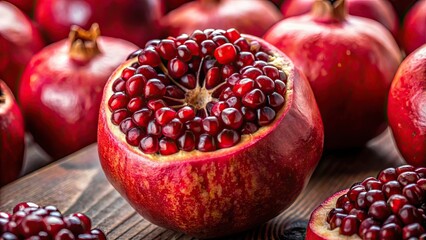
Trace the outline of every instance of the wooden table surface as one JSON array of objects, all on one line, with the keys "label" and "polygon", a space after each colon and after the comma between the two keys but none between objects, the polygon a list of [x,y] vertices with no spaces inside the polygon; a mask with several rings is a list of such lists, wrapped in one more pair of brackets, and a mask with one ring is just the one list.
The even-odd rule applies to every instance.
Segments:
[{"label": "wooden table surface", "polygon": [[[83,212],[92,217],[93,225],[102,229],[107,235],[108,239],[194,239],[189,236],[162,228],[152,224],[145,220],[133,210],[130,206],[115,190],[106,179],[99,163],[96,143],[85,149],[38,170],[0,189],[0,211],[10,211],[16,203],[23,201],[31,201],[41,205],[56,204],[64,213]],[[376,176],[379,171],[385,167],[401,165],[403,161],[397,151],[390,134],[388,131],[369,143],[365,148],[358,151],[341,153],[325,154],[306,188],[292,206],[280,215],[266,223],[256,228],[226,239],[303,239],[304,229],[311,212],[317,205],[334,192],[349,187],[353,182],[360,181],[369,176]]]}]

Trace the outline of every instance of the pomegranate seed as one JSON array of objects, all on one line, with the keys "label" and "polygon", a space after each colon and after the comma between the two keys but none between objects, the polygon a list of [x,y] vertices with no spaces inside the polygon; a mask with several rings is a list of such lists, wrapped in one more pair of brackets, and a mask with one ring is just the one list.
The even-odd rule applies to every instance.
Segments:
[{"label": "pomegranate seed", "polygon": [[59,217],[52,216],[48,216],[43,219],[44,227],[44,229],[49,235],[54,236],[62,229],[66,227],[66,225],[64,221]]},{"label": "pomegranate seed", "polygon": [[418,223],[413,223],[406,226],[402,229],[402,238],[404,239],[417,238],[425,232],[424,228]]},{"label": "pomegranate seed", "polygon": [[55,240],[57,239],[60,240],[73,240],[75,239],[74,235],[70,230],[66,229],[61,229],[55,236]]},{"label": "pomegranate seed", "polygon": [[140,141],[139,149],[140,148],[144,153],[149,154],[156,153],[158,150],[158,140],[155,136],[151,136],[149,135],[145,137]]},{"label": "pomegranate seed", "polygon": [[[263,105],[265,102],[265,97],[264,93],[260,90],[259,89],[255,89],[253,90],[252,90],[243,96],[242,101],[243,105],[251,108],[256,109]],[[274,112],[274,118],[275,116],[275,110]]]},{"label": "pomegranate seed", "polygon": [[184,42],[184,44],[190,52],[192,56],[199,56],[200,54],[200,49],[198,43],[193,40],[188,40]]},{"label": "pomegranate seed", "polygon": [[206,83],[206,88],[209,89],[213,88],[218,85],[221,81],[221,77],[220,70],[218,67],[212,67],[207,71],[205,79]]},{"label": "pomegranate seed", "polygon": [[119,125],[125,118],[129,117],[129,111],[128,113],[127,109],[119,109],[114,111],[111,116],[111,122],[116,125]]},{"label": "pomegranate seed", "polygon": [[179,46],[183,44],[185,44],[183,43],[189,39],[189,36],[187,34],[183,34],[177,37],[176,38],[176,42],[177,46]]},{"label": "pomegranate seed", "polygon": [[178,87],[179,86],[172,85],[170,85],[166,87],[166,92],[165,96],[172,97],[172,98],[181,99],[185,98],[185,92]]},{"label": "pomegranate seed", "polygon": [[390,224],[383,225],[381,228],[380,235],[382,239],[400,239],[401,237],[401,227],[397,225],[394,223],[388,223]]},{"label": "pomegranate seed", "polygon": [[285,101],[283,97],[279,94],[275,92],[271,93],[273,94],[267,96],[267,101],[268,105],[272,107],[273,109],[277,111],[282,108],[283,104],[284,106],[284,101]]},{"label": "pomegranate seed", "polygon": [[384,201],[385,199],[384,195],[383,195],[382,191],[378,190],[369,190],[371,191],[367,191],[366,196],[366,200],[368,205],[370,205],[375,202],[378,201]]},{"label": "pomegranate seed", "polygon": [[274,81],[270,78],[262,75],[263,76],[258,76],[255,81],[257,85],[264,93],[268,94],[272,93],[275,89],[275,85]]},{"label": "pomegranate seed", "polygon": [[134,127],[135,125],[132,120],[132,118],[128,117],[130,118],[127,118],[122,121],[121,121],[120,125],[120,129],[123,133],[127,133],[129,129]]},{"label": "pomegranate seed", "polygon": [[359,224],[359,221],[355,216],[349,215],[343,219],[339,228],[339,233],[345,235],[349,236],[354,234],[357,232]]},{"label": "pomegranate seed", "polygon": [[361,210],[359,209],[353,208],[349,213],[349,215],[353,215],[354,216],[360,221],[362,221],[366,219],[368,215],[366,214],[368,213],[363,210]]},{"label": "pomegranate seed", "polygon": [[144,76],[146,80],[150,80],[151,79],[159,77],[155,69],[152,67],[148,65],[143,65],[139,67],[138,67],[136,71],[136,74],[140,74]]},{"label": "pomegranate seed", "polygon": [[218,134],[217,139],[217,140],[219,148],[228,148],[233,146],[237,144],[240,140],[240,135],[234,130],[228,129],[224,129]]},{"label": "pomegranate seed", "polygon": [[183,123],[192,119],[195,117],[195,111],[191,108],[193,107],[185,106],[177,111],[177,116],[181,121]]},{"label": "pomegranate seed", "polygon": [[230,29],[228,29],[224,34],[227,39],[229,39],[230,42],[234,42],[240,38],[241,37],[239,32],[236,29],[232,28]]},{"label": "pomegranate seed", "polygon": [[188,64],[178,58],[174,58],[168,62],[168,66],[167,66],[169,74],[173,77],[175,78],[179,78],[183,76],[188,70]]},{"label": "pomegranate seed", "polygon": [[142,75],[141,74],[138,74],[134,75],[127,80],[125,85],[126,91],[127,94],[132,97],[135,96],[140,95],[143,93],[146,82],[146,78]]},{"label": "pomegranate seed", "polygon": [[176,45],[174,41],[173,40],[165,39],[163,41],[162,39],[157,48],[159,54],[162,58],[166,60],[170,60],[176,57]]},{"label": "pomegranate seed", "polygon": [[166,88],[165,86],[160,80],[156,79],[150,79],[146,84],[146,86],[144,92],[145,97],[149,99],[156,98],[160,98],[164,96],[166,92]]},{"label": "pomegranate seed", "polygon": [[176,144],[173,139],[167,138],[162,138],[159,143],[159,150],[162,155],[170,155],[175,153],[179,151],[179,150]]},{"label": "pomegranate seed", "polygon": [[139,128],[132,128],[127,132],[126,137],[126,142],[133,146],[138,146],[143,136],[144,138],[146,134]]},{"label": "pomegranate seed", "polygon": [[398,194],[393,194],[395,195],[390,196],[388,200],[387,199],[387,203],[391,210],[394,214],[398,214],[399,211],[402,207],[403,206],[408,203],[408,201],[406,197]]},{"label": "pomegranate seed", "polygon": [[135,97],[131,99],[130,100],[127,105],[127,109],[131,112],[135,112],[143,107],[144,103],[144,101],[142,97]]},{"label": "pomegranate seed", "polygon": [[397,174],[395,168],[388,168],[383,170],[378,174],[377,179],[379,180],[383,183],[386,183],[393,180],[397,180]]},{"label": "pomegranate seed", "polygon": [[202,123],[202,119],[199,117],[195,117],[194,119],[190,120],[185,123],[186,129],[190,130],[191,131],[195,134],[199,134],[203,130]]},{"label": "pomegranate seed", "polygon": [[185,87],[190,89],[194,89],[196,86],[196,79],[194,75],[192,74],[185,74],[187,75],[183,75],[180,79],[180,83]]},{"label": "pomegranate seed", "polygon": [[262,108],[257,110],[257,114],[258,122],[260,126],[265,126],[272,122],[275,118],[275,116],[276,114],[274,110],[268,107],[264,107]]},{"label": "pomegranate seed", "polygon": [[261,47],[260,43],[258,41],[254,40],[250,42],[251,46],[250,47],[250,51],[254,54],[255,54],[260,51]]},{"label": "pomegranate seed", "polygon": [[388,198],[393,195],[396,194],[401,194],[402,192],[402,187],[398,181],[392,180],[390,181],[385,183],[382,187],[382,191],[385,195],[387,199]]},{"label": "pomegranate seed", "polygon": [[123,69],[121,77],[123,80],[127,80],[132,76],[135,74],[136,70],[135,68],[131,67],[127,67]]},{"label": "pomegranate seed", "polygon": [[117,78],[114,82],[112,86],[112,90],[115,92],[121,92],[125,91],[125,81],[121,78]]},{"label": "pomegranate seed", "polygon": [[[367,231],[373,226],[374,226],[378,227],[379,223],[375,220],[372,218],[366,218],[366,219],[362,221],[359,227],[358,234],[358,235],[364,239],[365,239],[364,236]],[[380,231],[380,228],[379,229]]]},{"label": "pomegranate seed", "polygon": [[414,223],[418,223],[422,221],[422,217],[420,213],[417,209],[417,208],[411,205],[407,204],[406,204],[399,210],[398,215],[402,222],[406,225]]},{"label": "pomegranate seed", "polygon": [[132,117],[132,119],[137,126],[142,127],[147,127],[149,122],[152,118],[153,114],[153,111],[145,108],[135,112]]},{"label": "pomegranate seed", "polygon": [[238,38],[238,39],[234,41],[234,45],[238,46],[239,50],[242,51],[250,51],[250,45],[246,39],[242,37]]},{"label": "pomegranate seed", "polygon": [[332,230],[336,228],[340,227],[341,224],[343,219],[348,215],[346,214],[336,213],[330,220],[330,229],[332,229]]},{"label": "pomegranate seed", "polygon": [[347,195],[349,199],[351,202],[355,202],[358,197],[358,195],[362,192],[366,192],[366,190],[364,186],[358,185],[357,186],[351,187],[352,188],[348,191]]},{"label": "pomegranate seed", "polygon": [[154,48],[145,48],[138,56],[138,62],[142,65],[149,65],[153,67],[156,67],[160,65],[161,61],[159,54],[156,52]]},{"label": "pomegranate seed", "polygon": [[286,85],[283,81],[279,80],[276,80],[274,81],[275,85],[275,91],[279,94],[283,96],[285,96],[286,86]]},{"label": "pomegranate seed", "polygon": [[207,37],[205,33],[200,30],[195,30],[190,37],[190,38],[194,40],[199,44],[205,40],[207,39]]},{"label": "pomegranate seed", "polygon": [[156,39],[151,39],[153,40],[149,40],[145,45],[146,48],[150,47],[154,47],[158,46],[161,41],[162,40]]},{"label": "pomegranate seed", "polygon": [[243,118],[242,114],[238,109],[230,107],[223,110],[221,114],[221,119],[223,123],[227,126],[231,127],[232,129],[236,129],[240,128],[243,122]]},{"label": "pomegranate seed", "polygon": [[242,134],[250,134],[255,132],[259,129],[258,128],[254,123],[248,122],[244,124],[242,128]]},{"label": "pomegranate seed", "polygon": [[175,118],[166,124],[164,126],[162,129],[162,134],[166,137],[173,139],[177,139],[180,135],[183,129],[183,125],[179,119]]},{"label": "pomegranate seed", "polygon": [[160,136],[160,135],[162,131],[161,132],[161,127],[155,120],[148,122],[147,130],[147,134],[149,134],[155,136]]},{"label": "pomegranate seed", "polygon": [[253,64],[253,68],[254,67],[260,70],[261,70],[266,66],[268,66],[267,62],[259,60],[258,60]]},{"label": "pomegranate seed", "polygon": [[424,167],[419,167],[415,169],[415,171],[418,175],[420,178],[425,178],[426,176],[426,168]]},{"label": "pomegranate seed", "polygon": [[186,131],[183,135],[179,137],[178,142],[179,149],[181,149],[185,151],[191,151],[195,149],[195,137],[193,133],[189,131]]},{"label": "pomegranate seed", "polygon": [[162,100],[160,99],[156,99],[158,100],[149,100],[147,104],[147,107],[152,110],[155,111],[161,108],[166,106],[166,103]]},{"label": "pomegranate seed", "polygon": [[236,68],[232,65],[223,65],[221,69],[221,75],[223,79],[229,78],[230,76],[236,72]]},{"label": "pomegranate seed", "polygon": [[380,234],[380,230],[381,230],[379,226],[374,226],[376,225],[372,226],[366,231],[364,235],[364,239],[379,239]]},{"label": "pomegranate seed", "polygon": [[234,85],[233,89],[232,89],[236,96],[242,97],[253,89],[255,85],[255,83],[252,79],[246,78],[244,78],[240,80]]},{"label": "pomegranate seed", "polygon": [[[228,40],[225,36],[221,35],[215,35],[217,36],[213,36],[212,40],[218,45],[216,46],[221,46],[225,44],[229,44],[228,43],[230,44]],[[231,45],[233,46],[232,43]]]},{"label": "pomegranate seed", "polygon": [[200,52],[201,50],[201,56],[206,56],[211,55],[212,57],[214,53],[217,46],[215,42],[211,40],[206,40],[202,42],[201,42],[200,46],[201,46]]},{"label": "pomegranate seed", "polygon": [[220,127],[220,122],[219,124],[218,118],[217,118],[213,116],[211,116],[204,118],[202,121],[202,126],[205,132],[211,135],[215,136],[218,132]]},{"label": "pomegranate seed", "polygon": [[344,214],[344,210],[340,208],[334,208],[328,213],[327,218],[326,220],[329,224],[332,218],[335,214],[340,213]]},{"label": "pomegranate seed", "polygon": [[402,192],[402,193],[407,199],[409,203],[413,205],[417,205],[421,204],[424,200],[424,191],[419,187],[415,184],[414,183],[406,185],[403,189]]},{"label": "pomegranate seed", "polygon": [[234,74],[230,74],[232,75],[228,77],[227,82],[229,85],[234,86],[235,86],[236,83],[242,78],[240,74],[238,73],[232,73]]},{"label": "pomegranate seed", "polygon": [[232,43],[226,43],[216,48],[214,52],[214,56],[220,64],[229,64],[235,61],[235,60],[237,56],[237,51]]},{"label": "pomegranate seed", "polygon": [[96,229],[92,229],[90,232],[90,234],[91,234],[97,237],[98,240],[106,240],[106,237],[104,233],[100,230],[95,228]]},{"label": "pomegranate seed", "polygon": [[229,107],[227,103],[223,101],[218,101],[220,102],[215,103],[212,108],[211,110],[211,114],[216,117],[219,118],[223,110]]},{"label": "pomegranate seed", "polygon": [[65,222],[68,229],[73,233],[77,235],[80,234],[84,233],[84,227],[82,222],[80,219],[80,218],[73,216],[69,216],[64,218],[64,222]]},{"label": "pomegranate seed", "polygon": [[242,76],[247,78],[254,79],[255,79],[263,74],[261,70],[258,69],[253,67],[250,67],[248,68],[244,71]]},{"label": "pomegranate seed", "polygon": [[164,107],[159,109],[155,112],[155,118],[157,122],[158,123],[162,126],[166,125],[169,122],[174,118],[175,118],[176,114],[175,110],[172,109],[168,107]]},{"label": "pomegranate seed", "polygon": [[197,148],[200,151],[207,152],[216,150],[216,145],[214,139],[211,135],[205,134],[201,134],[199,138],[199,140]]},{"label": "pomegranate seed", "polygon": [[42,231],[44,226],[42,217],[35,215],[32,214],[25,216],[19,224],[20,233],[25,237],[29,237],[36,234],[41,231]]},{"label": "pomegranate seed", "polygon": [[116,92],[118,93],[114,93],[110,98],[108,102],[109,109],[112,111],[113,111],[124,108],[126,107],[129,101],[129,98],[122,92]]},{"label": "pomegranate seed", "polygon": [[245,52],[240,52],[240,54],[239,54],[236,62],[235,63],[238,67],[242,68],[246,66],[249,66],[254,64],[255,58],[251,52],[247,52],[243,51]]},{"label": "pomegranate seed", "polygon": [[424,178],[419,179],[416,184],[416,185],[424,191],[426,191],[426,179]]},{"label": "pomegranate seed", "polygon": [[410,165],[403,165],[401,166],[400,166],[395,169],[397,174],[398,175],[399,175],[404,172],[411,171],[409,172],[415,171],[415,167],[414,167]]},{"label": "pomegranate seed", "polygon": [[416,173],[412,171],[408,171],[400,173],[397,179],[399,183],[403,186],[405,186],[411,183],[416,183],[419,178],[417,174],[418,173]]},{"label": "pomegranate seed", "polygon": [[388,208],[385,201],[377,201],[373,203],[372,203],[368,211],[368,214],[369,216],[379,220],[385,220],[391,213]]},{"label": "pomegranate seed", "polygon": [[[267,62],[269,61],[269,55],[264,52],[257,52],[255,55],[256,59]],[[266,74],[266,72],[264,73],[267,75],[270,77],[268,74]],[[275,79],[274,77],[273,79]],[[278,74],[278,71],[277,72]]]},{"label": "pomegranate seed", "polygon": [[189,62],[187,61],[191,60],[192,56],[191,52],[186,45],[179,45],[181,46],[177,47],[177,55],[179,59],[185,62]]}]

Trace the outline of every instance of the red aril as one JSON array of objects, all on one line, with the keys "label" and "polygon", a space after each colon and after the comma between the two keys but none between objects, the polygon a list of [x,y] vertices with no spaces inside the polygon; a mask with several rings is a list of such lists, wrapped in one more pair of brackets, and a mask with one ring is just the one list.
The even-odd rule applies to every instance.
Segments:
[{"label": "red aril", "polygon": [[393,80],[389,94],[387,113],[390,127],[399,150],[406,162],[415,166],[426,166],[426,44],[417,50],[409,55],[401,64]]},{"label": "red aril", "polygon": [[10,90],[4,82],[0,80],[0,157],[0,187],[14,180],[18,177],[22,167],[23,161],[25,141],[24,140],[24,122],[19,108]]},{"label": "red aril", "polygon": [[287,54],[306,75],[314,92],[324,122],[325,134],[325,148],[332,149],[361,147],[369,140],[378,135],[385,127],[385,113],[386,99],[391,82],[401,60],[401,53],[395,41],[387,30],[381,25],[369,19],[347,15],[346,1],[342,0],[335,1],[327,0],[316,1],[310,14],[285,19],[276,25],[264,36],[265,40],[273,44]]},{"label": "red aril", "polygon": [[111,0],[106,2],[98,0],[81,0],[77,1],[61,0],[38,0],[36,5],[35,18],[43,31],[51,42],[62,40],[68,36],[69,30],[72,25],[77,25],[87,29],[94,23],[98,23],[102,30],[104,36],[119,38],[127,40],[139,46],[144,46],[147,41],[160,35],[160,28],[159,24],[162,13],[161,1],[157,0]]},{"label": "red aril", "polygon": [[[56,159],[63,157],[87,145],[96,141],[97,118],[103,87],[108,77],[126,56],[138,47],[124,40],[107,37],[100,37],[99,26],[93,25],[90,31],[85,31],[77,27],[73,27],[69,38],[50,45],[34,56],[23,74],[19,98],[22,105],[22,109],[27,125],[35,140],[50,155]],[[121,107],[118,102],[116,107]],[[121,114],[118,118],[126,114]]]},{"label": "red aril", "polygon": [[[235,28],[242,32],[256,36],[261,36],[274,24],[279,21],[282,17],[278,9],[270,2],[262,0],[250,0],[250,2],[238,0],[197,0],[186,4],[172,11],[165,16],[162,21],[166,32],[172,36],[177,36],[186,33],[191,33],[198,29],[207,29],[205,28],[222,29]],[[236,39],[230,38],[228,41],[233,44]]]},{"label": "red aril", "polygon": [[402,45],[407,55],[409,54],[426,43],[426,1],[423,0],[416,3],[409,11],[405,16],[402,30],[401,35],[401,39]]},{"label": "red aril", "polygon": [[[263,40],[250,35],[241,34],[234,29],[226,30],[197,30],[190,36],[186,35],[155,41],[161,46],[179,45],[179,39],[188,38],[185,42],[192,41],[197,45],[190,49],[200,49],[208,45],[214,46],[202,56],[191,50],[192,57],[183,63],[199,67],[187,69],[186,75],[194,76],[194,83],[189,85],[186,77],[174,77],[169,74],[168,63],[179,57],[173,47],[165,48],[149,46],[139,51],[139,56],[130,59],[119,67],[110,78],[105,88],[99,116],[98,138],[99,154],[105,174],[115,187],[143,217],[160,226],[203,238],[223,236],[242,231],[269,220],[290,206],[303,189],[321,155],[323,133],[321,119],[308,83],[284,54]],[[173,96],[169,94],[139,95],[145,101],[140,110],[128,114],[136,124],[140,122],[139,111],[152,111],[142,123],[133,128],[145,133],[138,146],[127,139],[135,133],[122,131],[119,123],[110,119],[121,111],[128,111],[127,107],[116,108],[111,103],[117,93],[129,95],[128,91],[114,88],[121,75],[130,67],[140,64],[139,68],[149,65],[160,75],[167,75],[167,81],[161,81],[166,88],[179,89],[183,94]],[[263,90],[253,82],[252,91],[237,91],[235,78],[242,79],[243,72],[256,67],[263,77],[267,73],[283,84],[278,88]],[[223,64],[215,57],[215,50],[221,47],[217,43],[230,38],[241,39],[247,43],[249,52],[240,50],[237,46],[223,48],[223,55],[236,54],[234,61]],[[211,76],[213,69],[221,69],[231,65],[238,76]],[[271,106],[266,98],[273,94],[280,95],[284,101],[278,106]],[[254,62],[238,63],[238,59],[249,55],[253,56]],[[155,111],[150,101],[163,101]],[[245,106],[242,99],[249,94],[249,106]],[[266,61],[258,59],[257,55],[266,56]],[[156,62],[148,56],[155,56]]]},{"label": "red aril", "polygon": [[[348,6],[348,10],[349,14],[356,16],[368,18],[376,21],[380,23],[384,26],[391,32],[395,39],[399,38],[398,37],[399,31],[399,20],[397,14],[388,0],[346,0]],[[301,15],[309,12],[312,8],[313,4],[316,0],[288,0],[282,5],[281,10],[285,18]]]},{"label": "red aril", "polygon": [[0,78],[4,80],[11,90],[16,94],[18,89],[20,77],[24,68],[34,54],[44,47],[44,43],[38,30],[29,18],[16,7],[5,1],[0,1]]}]

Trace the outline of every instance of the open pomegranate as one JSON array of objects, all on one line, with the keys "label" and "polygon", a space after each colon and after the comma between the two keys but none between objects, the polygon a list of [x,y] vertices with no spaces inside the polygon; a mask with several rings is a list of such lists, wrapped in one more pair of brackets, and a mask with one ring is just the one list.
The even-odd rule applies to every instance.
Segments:
[{"label": "open pomegranate", "polygon": [[392,130],[394,138],[401,153],[407,163],[417,166],[426,166],[426,44],[411,54],[403,61],[398,70],[392,83],[389,95],[388,104],[388,115],[389,125]]},{"label": "open pomegranate", "polygon": [[283,20],[268,31],[264,38],[287,54],[306,75],[314,92],[324,122],[325,136],[325,147],[329,149],[336,149],[361,147],[369,140],[378,135],[385,127],[385,117],[386,99],[391,82],[401,60],[401,54],[395,41],[387,30],[381,25],[369,19],[348,15],[346,1],[342,0],[321,0],[314,2],[312,13]]},{"label": "open pomegranate", "polygon": [[170,12],[163,18],[162,23],[168,34],[175,36],[186,33],[190,33],[197,29],[204,29],[209,28],[222,29],[235,28],[242,32],[256,36],[261,36],[274,24],[280,20],[282,16],[278,9],[271,2],[263,0],[252,0],[248,1],[232,0],[198,0],[186,4]]},{"label": "open pomegranate", "polygon": [[99,109],[103,88],[109,76],[114,70],[127,56],[131,52],[138,48],[134,45],[124,40],[107,37],[100,37],[99,27],[95,23],[88,32],[76,26],[72,28],[69,38],[50,45],[45,48],[33,57],[24,72],[21,82],[19,98],[27,125],[35,140],[48,154],[57,159],[65,156],[96,141],[97,123]]},{"label": "open pomegranate", "polygon": [[18,177],[22,167],[24,152],[24,122],[19,108],[11,92],[5,83],[0,80],[0,187],[14,180]]},{"label": "open pomegranate", "polygon": [[46,239],[65,240],[71,240],[75,239],[82,240],[106,240],[105,234],[98,228],[91,229],[92,225],[91,220],[88,216],[82,213],[74,213],[67,215],[63,215],[57,207],[50,205],[43,207],[31,202],[22,202],[13,207],[13,213],[4,212],[0,212],[0,239],[5,240],[16,240],[33,239],[42,240]]},{"label": "open pomegranate", "polygon": [[402,28],[401,38],[402,44],[407,55],[409,54],[421,46],[426,43],[426,1],[423,0],[416,3],[410,10],[407,14],[404,20],[403,29]]},{"label": "open pomegranate", "polygon": [[191,34],[160,40],[153,40],[117,69],[106,85],[100,110],[98,135],[99,155],[104,172],[111,183],[143,217],[158,225],[202,238],[222,236],[245,230],[272,218],[288,207],[300,193],[308,181],[322,153],[323,135],[322,122],[312,93],[308,83],[284,54],[263,40],[249,35],[242,35],[234,29],[224,30],[208,30],[203,31],[197,30]]},{"label": "open pomegranate", "polygon": [[[346,0],[348,7],[348,11],[351,15],[363,17],[375,20],[380,23],[384,26],[391,32],[395,39],[399,38],[398,37],[399,31],[399,19],[397,14],[388,0]],[[313,4],[316,0],[288,0],[282,5],[281,10],[285,18],[301,15],[309,12],[312,8]]]},{"label": "open pomegranate", "polygon": [[18,89],[20,76],[26,65],[34,54],[43,48],[44,44],[39,32],[29,18],[16,7],[13,5],[5,1],[0,1],[0,78],[4,80],[11,90],[16,93]]},{"label": "open pomegranate", "polygon": [[127,40],[139,46],[143,46],[150,39],[159,37],[160,33],[160,19],[162,16],[162,2],[158,0],[111,0],[107,1],[99,0],[80,0],[76,1],[62,0],[38,0],[36,6],[35,18],[51,42],[59,41],[67,37],[69,30],[72,25],[77,25],[87,29],[94,23],[98,23],[102,30],[104,36],[119,38]]},{"label": "open pomegranate", "polygon": [[410,165],[404,165],[396,168],[388,168],[381,171],[376,178],[372,177],[367,178],[361,182],[353,184],[350,188],[339,192],[335,194],[326,200],[312,213],[308,226],[306,240],[361,239],[425,239],[426,203],[426,168],[421,167],[417,168]]}]

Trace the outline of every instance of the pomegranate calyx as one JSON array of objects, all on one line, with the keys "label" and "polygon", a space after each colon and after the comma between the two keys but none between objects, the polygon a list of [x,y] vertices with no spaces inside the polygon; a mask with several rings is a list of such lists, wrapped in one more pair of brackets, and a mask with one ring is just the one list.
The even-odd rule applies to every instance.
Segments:
[{"label": "pomegranate calyx", "polygon": [[98,24],[94,23],[88,31],[87,31],[80,27],[76,25],[72,26],[68,37],[70,44],[69,55],[73,60],[85,62],[91,59],[97,55],[101,53],[97,43],[97,39],[100,35],[100,29]]},{"label": "pomegranate calyx", "polygon": [[345,0],[317,0],[319,1],[315,1],[312,7],[311,14],[314,17],[315,21],[324,22],[340,22],[344,21],[348,13],[348,11],[347,6]]}]

